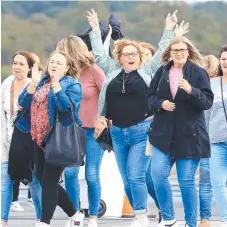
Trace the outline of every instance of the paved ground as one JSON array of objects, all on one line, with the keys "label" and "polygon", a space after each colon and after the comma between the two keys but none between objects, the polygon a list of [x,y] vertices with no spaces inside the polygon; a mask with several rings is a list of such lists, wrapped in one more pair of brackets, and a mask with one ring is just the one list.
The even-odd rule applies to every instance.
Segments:
[{"label": "paved ground", "polygon": [[[21,204],[25,210],[24,212],[15,212],[11,211],[9,218],[9,227],[34,227],[36,222],[35,217],[35,212],[31,205],[26,201],[27,193],[27,189],[21,183],[20,196],[20,200]],[[184,227],[184,213],[182,205],[181,197],[178,185],[175,177],[171,177],[171,183],[173,192],[175,213],[180,227]],[[129,218],[125,219],[117,217],[107,217],[103,216],[105,217],[99,219],[99,227],[116,227],[129,226],[133,219]],[[51,223],[51,227],[63,227],[67,219],[67,217],[58,206],[55,212],[54,217]],[[220,224],[219,220],[218,213],[214,199],[212,202],[212,227],[219,227]],[[157,217],[157,209],[154,207],[154,203],[149,204],[149,211],[152,217]],[[150,223],[149,227],[157,227],[157,218],[150,218]],[[87,227],[87,219],[85,219],[84,227]],[[197,186],[198,184],[198,178],[197,181]],[[198,186],[197,189],[198,191]]]},{"label": "paved ground", "polygon": [[[21,202],[21,203],[25,210],[24,212],[15,212],[11,211],[10,214],[9,223],[9,227],[34,227],[35,225],[35,212],[31,205],[24,201]],[[105,217],[104,217],[99,219],[99,227],[114,227],[129,226],[133,219],[129,218]],[[60,208],[57,208],[55,212],[54,219],[52,220],[51,227],[63,227],[67,219],[67,216],[62,212]],[[174,201],[176,217],[178,221],[179,225],[179,227],[183,227],[184,225],[183,216],[184,218],[183,209],[181,204],[181,200],[177,198],[176,197]],[[219,221],[217,210],[215,205],[213,202],[212,221],[212,227],[219,227],[220,224]],[[156,227],[157,225],[157,218],[150,218],[150,223],[149,227]],[[156,213],[156,209],[152,207],[153,215],[157,214]],[[87,227],[87,219],[85,219],[84,227]]]}]

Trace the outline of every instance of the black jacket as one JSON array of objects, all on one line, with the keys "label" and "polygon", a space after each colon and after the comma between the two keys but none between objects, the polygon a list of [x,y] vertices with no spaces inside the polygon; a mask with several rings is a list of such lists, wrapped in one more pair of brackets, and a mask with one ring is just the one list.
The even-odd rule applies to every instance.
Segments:
[{"label": "black jacket", "polygon": [[[113,40],[116,40],[121,39],[124,37],[121,31],[121,26],[120,28],[121,23],[112,13],[111,16],[109,18],[109,23],[112,27],[112,34],[111,36]],[[92,31],[92,28],[89,28],[87,32],[83,34],[77,34],[77,36],[81,38],[85,43],[87,46],[89,51],[93,50],[92,49],[91,43],[89,35],[90,31]],[[101,33],[101,37],[103,44],[109,32],[109,26],[106,24],[102,22],[99,22],[99,25]],[[109,53],[111,57],[111,52],[109,49]]]},{"label": "black jacket", "polygon": [[[211,90],[209,77],[205,70],[189,61],[187,61],[183,68],[184,79],[186,79],[192,87],[192,92],[189,96],[183,89],[179,88],[174,99],[173,99],[170,91],[169,74],[169,70],[173,64],[173,60],[166,65],[160,66],[151,82],[149,89],[148,102],[149,107],[152,114],[155,114],[152,126],[149,132],[149,139],[150,143],[158,148],[165,153],[170,153],[172,159],[181,159],[188,158],[197,159],[210,157],[210,143],[208,134],[205,123],[204,110],[210,109],[213,103],[213,94]],[[162,101],[168,100],[175,103],[176,107],[173,112],[163,110],[161,107]]]}]

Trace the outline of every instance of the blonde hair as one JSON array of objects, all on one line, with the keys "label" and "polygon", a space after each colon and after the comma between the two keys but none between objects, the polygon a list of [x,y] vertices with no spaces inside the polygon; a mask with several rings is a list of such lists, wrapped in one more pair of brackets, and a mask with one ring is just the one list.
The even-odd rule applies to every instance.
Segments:
[{"label": "blonde hair", "polygon": [[59,51],[63,51],[67,53],[73,60],[75,65],[76,68],[77,66],[77,71],[80,72],[84,69],[90,66],[94,63],[94,58],[92,54],[89,51],[86,45],[81,38],[80,38],[76,36],[69,36],[67,37],[62,39],[57,45],[56,50]]},{"label": "blonde hair", "polygon": [[141,62],[144,56],[143,51],[141,46],[138,42],[130,40],[122,39],[123,40],[118,40],[114,42],[114,46],[113,53],[115,61],[121,63],[120,58],[122,54],[122,52],[124,48],[125,47],[130,45],[134,46],[137,49],[140,59]]},{"label": "blonde hair", "polygon": [[207,72],[210,69],[215,69],[214,73],[215,75],[213,76],[217,76],[218,72],[219,61],[218,58],[213,55],[207,55],[203,57],[204,64],[204,68]]},{"label": "blonde hair", "polygon": [[162,61],[165,65],[166,64],[170,61],[171,56],[170,55],[172,45],[180,43],[184,43],[187,45],[188,53],[189,53],[188,60],[193,63],[201,67],[203,67],[204,63],[203,62],[203,58],[201,54],[199,52],[191,42],[189,39],[183,36],[178,36],[180,37],[175,37],[173,38],[168,46],[165,50],[162,55]]},{"label": "blonde hair", "polygon": [[140,45],[144,48],[148,49],[151,53],[153,56],[156,50],[155,47],[150,44],[151,43],[144,42],[140,42]]},{"label": "blonde hair", "polygon": [[37,64],[40,64],[40,59],[37,54],[36,54],[32,52],[30,52],[30,53]]},{"label": "blonde hair", "polygon": [[53,55],[57,53],[63,55],[66,59],[66,63],[68,67],[69,65],[69,68],[67,72],[66,71],[66,75],[68,75],[78,79],[79,77],[79,73],[77,67],[76,68],[73,60],[66,52],[60,51],[55,51],[51,53],[48,59],[46,67],[44,73],[47,75],[49,75],[48,68],[49,63],[50,59]]}]

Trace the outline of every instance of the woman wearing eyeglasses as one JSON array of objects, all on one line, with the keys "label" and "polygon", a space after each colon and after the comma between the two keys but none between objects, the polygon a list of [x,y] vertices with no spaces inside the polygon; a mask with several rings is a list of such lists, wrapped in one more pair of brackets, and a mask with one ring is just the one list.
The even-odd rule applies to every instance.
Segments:
[{"label": "woman wearing eyeglasses", "polygon": [[227,46],[225,46],[221,49],[220,56],[220,64],[219,68],[218,77],[211,80],[211,84],[212,90],[214,94],[214,103],[211,109],[205,112],[207,121],[208,129],[210,137],[211,145],[210,171],[211,181],[214,195],[222,222],[220,227],[227,227],[227,189],[226,185],[227,173]]},{"label": "woman wearing eyeglasses", "polygon": [[175,218],[173,204],[172,192],[170,184],[168,180],[173,163],[176,162],[177,174],[184,207],[186,226],[193,227],[197,227],[197,194],[195,184],[195,175],[200,159],[210,157],[210,142],[205,122],[204,111],[212,107],[213,99],[213,94],[210,87],[209,77],[205,70],[200,67],[203,61],[199,53],[190,41],[184,37],[177,37],[172,40],[170,44],[164,52],[162,58],[164,65],[159,68],[151,82],[149,89],[148,104],[151,112],[155,115],[153,121],[152,128],[149,132],[149,139],[152,146],[152,158],[151,163],[152,177],[156,194],[161,211],[163,221],[157,226],[178,226]]},{"label": "woman wearing eyeglasses", "polygon": [[88,13],[88,21],[92,28],[90,35],[93,53],[97,64],[101,67],[106,74],[107,78],[103,85],[99,99],[99,119],[96,125],[95,134],[96,138],[102,131],[106,124],[106,118],[111,119],[112,121],[111,133],[114,151],[119,170],[124,184],[125,191],[134,211],[136,217],[131,226],[132,227],[147,227],[149,222],[147,216],[147,196],[146,173],[150,159],[150,156],[145,155],[147,132],[150,126],[151,120],[148,120],[149,114],[147,99],[147,93],[150,82],[155,72],[160,65],[160,58],[161,54],[165,48],[170,42],[174,35],[173,29],[177,22],[176,11],[172,16],[168,15],[166,21],[166,28],[159,44],[159,48],[154,55],[151,60],[141,65],[143,55],[143,51],[139,43],[129,40],[119,40],[114,43],[114,51],[115,61],[105,53],[102,42],[97,15],[93,10]]}]

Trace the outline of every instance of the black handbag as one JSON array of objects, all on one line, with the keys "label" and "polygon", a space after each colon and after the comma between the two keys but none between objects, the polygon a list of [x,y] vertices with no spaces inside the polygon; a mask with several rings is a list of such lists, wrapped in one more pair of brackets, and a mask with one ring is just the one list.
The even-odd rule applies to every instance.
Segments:
[{"label": "black handbag", "polygon": [[105,150],[106,150],[110,152],[113,151],[113,147],[112,140],[109,128],[107,127],[105,128],[104,128],[100,135],[98,135],[100,136],[96,138],[96,140],[105,152]]},{"label": "black handbag", "polygon": [[71,111],[73,123],[70,125],[65,127],[61,124],[59,120],[58,111],[57,112],[56,121],[54,126],[50,134],[45,142],[45,156],[46,162],[63,168],[75,166],[80,166],[83,162],[86,151],[87,131],[78,125],[75,121],[73,112],[73,108],[71,105]]}]

